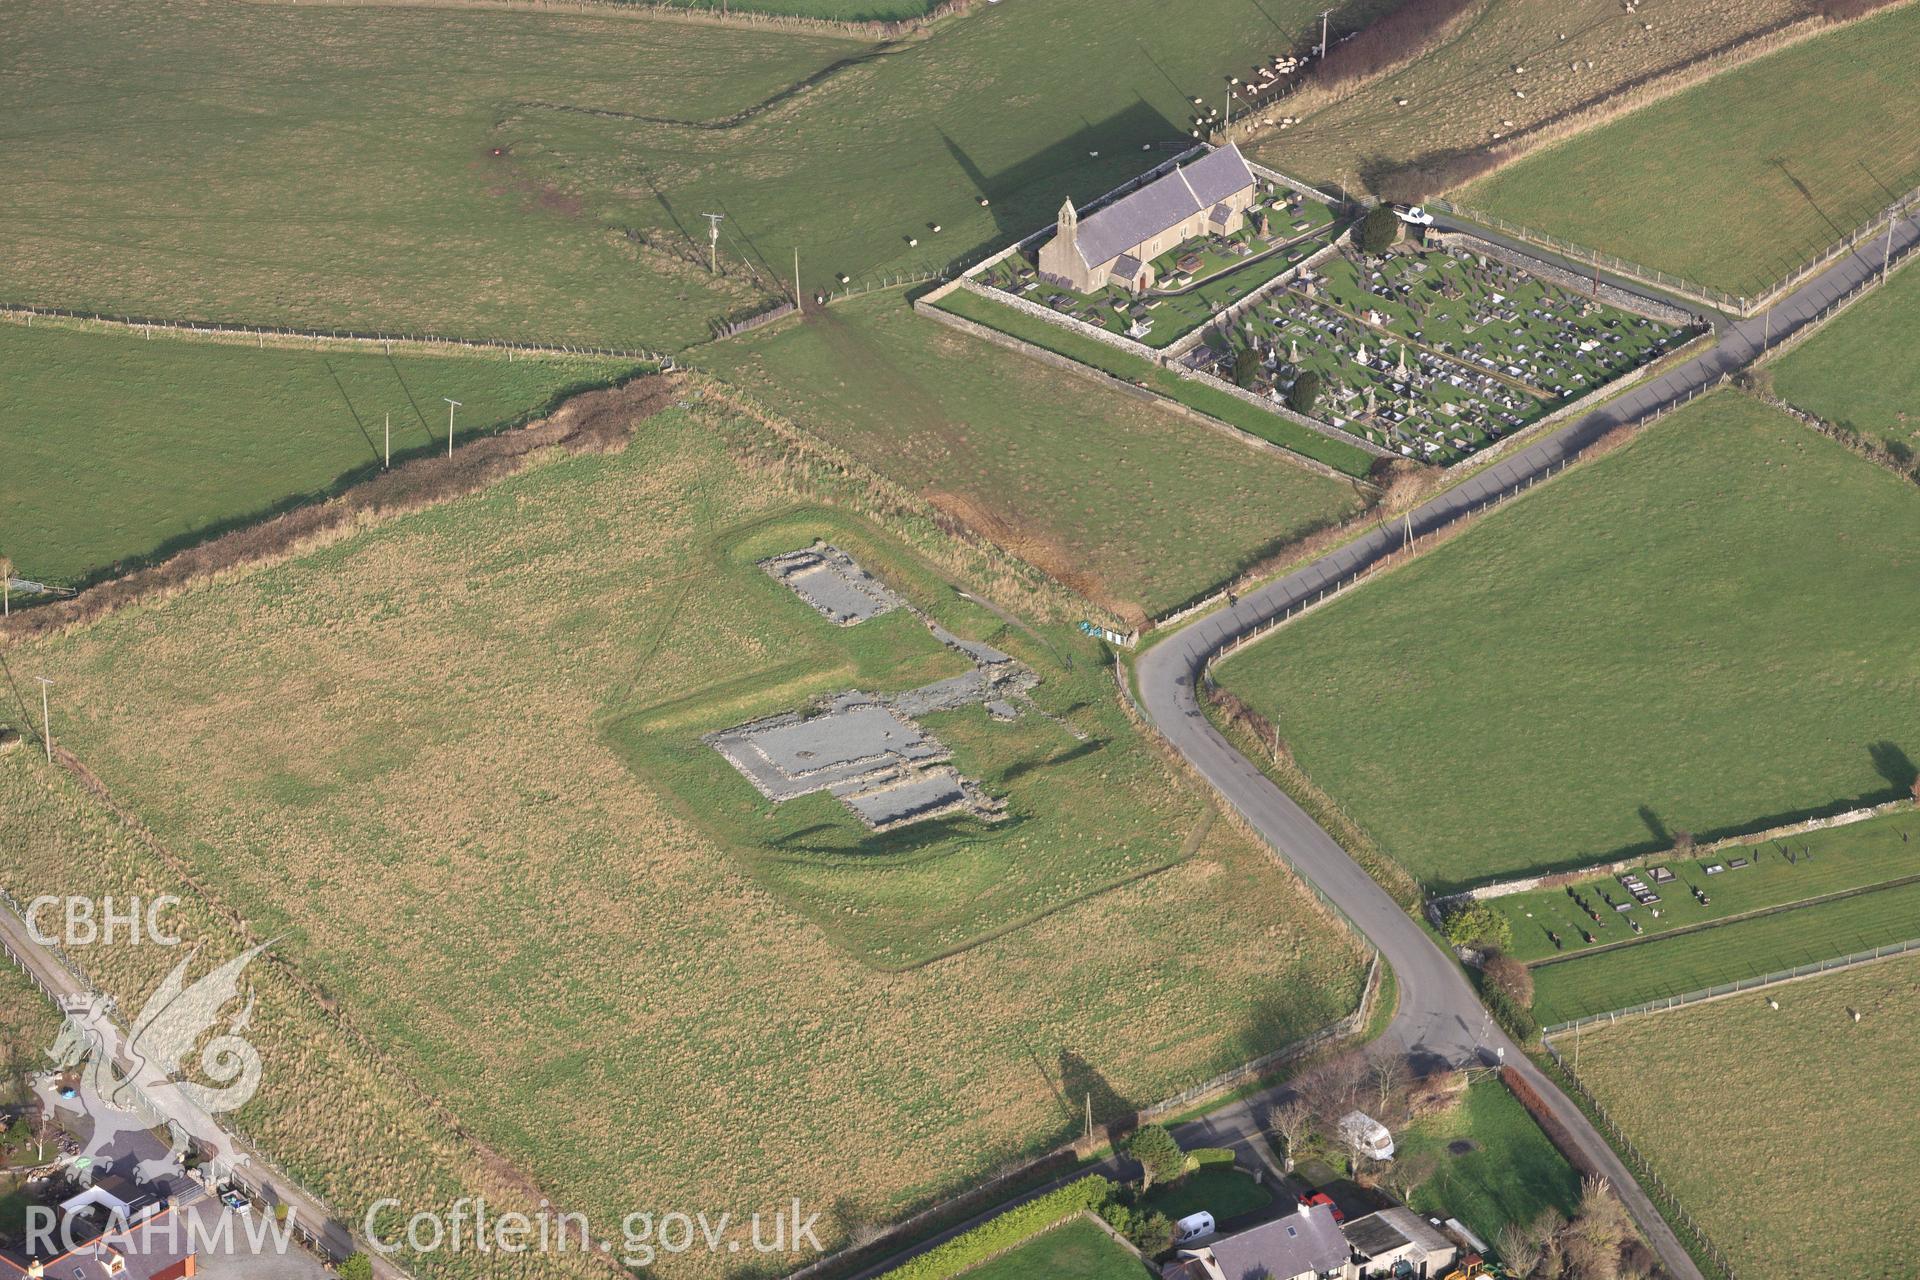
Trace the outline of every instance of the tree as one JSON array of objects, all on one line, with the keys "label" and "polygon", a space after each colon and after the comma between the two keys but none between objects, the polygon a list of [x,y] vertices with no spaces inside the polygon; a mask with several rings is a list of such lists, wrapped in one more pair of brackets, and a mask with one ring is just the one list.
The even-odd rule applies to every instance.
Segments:
[{"label": "tree", "polygon": [[1356,235],[1360,248],[1369,255],[1378,255],[1390,248],[1399,237],[1402,227],[1400,220],[1391,207],[1385,204],[1375,205],[1360,223]]},{"label": "tree", "polygon": [[1287,403],[1290,409],[1303,415],[1311,415],[1321,394],[1322,385],[1319,373],[1308,370],[1297,373],[1288,394]]},{"label": "tree", "polygon": [[1522,1277],[1530,1276],[1538,1266],[1544,1253],[1544,1245],[1535,1238],[1531,1230],[1517,1223],[1509,1222],[1502,1226],[1496,1241],[1500,1259],[1512,1274]]},{"label": "tree", "polygon": [[1434,1151],[1423,1151],[1404,1156],[1393,1161],[1383,1176],[1384,1183],[1403,1204],[1410,1203],[1418,1189],[1439,1171],[1439,1157]]},{"label": "tree", "polygon": [[1448,940],[1456,946],[1483,949],[1506,949],[1511,943],[1511,926],[1507,919],[1483,901],[1471,900],[1455,907],[1446,918],[1445,932]]},{"label": "tree", "polygon": [[1306,1099],[1297,1095],[1270,1112],[1269,1121],[1270,1128],[1284,1140],[1285,1147],[1283,1172],[1289,1173],[1293,1171],[1298,1153],[1311,1135],[1314,1123],[1313,1109]]},{"label": "tree", "polygon": [[1114,1201],[1101,1207],[1099,1213],[1103,1220],[1142,1253],[1150,1256],[1162,1251],[1171,1243],[1173,1231],[1172,1223],[1163,1213]]},{"label": "tree", "polygon": [[1407,1084],[1409,1075],[1405,1060],[1398,1054],[1391,1052],[1380,1052],[1368,1061],[1367,1082],[1373,1094],[1374,1110],[1377,1117],[1385,1116],[1391,1110],[1391,1105]]},{"label": "tree", "polygon": [[1358,1053],[1348,1053],[1322,1063],[1302,1076],[1297,1087],[1299,1094],[1306,1100],[1325,1131],[1333,1133],[1340,1117],[1353,1108],[1358,1100],[1366,1072],[1365,1060]]},{"label": "tree", "polygon": [[1167,1181],[1178,1177],[1184,1170],[1185,1156],[1170,1132],[1161,1125],[1147,1125],[1138,1130],[1128,1142],[1127,1150],[1142,1166],[1141,1190],[1147,1190],[1156,1181]]},{"label": "tree", "polygon": [[370,1256],[363,1252],[356,1252],[342,1261],[338,1269],[339,1280],[372,1280],[372,1266]]},{"label": "tree", "polygon": [[1261,368],[1261,359],[1257,350],[1252,345],[1239,350],[1235,357],[1233,367],[1233,377],[1236,384],[1242,388],[1253,388]]}]

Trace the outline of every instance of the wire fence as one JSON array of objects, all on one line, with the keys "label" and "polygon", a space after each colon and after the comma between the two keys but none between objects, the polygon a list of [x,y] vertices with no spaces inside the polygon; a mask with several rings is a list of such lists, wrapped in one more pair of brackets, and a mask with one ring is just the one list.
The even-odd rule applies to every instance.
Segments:
[{"label": "wire fence", "polygon": [[448,347],[514,353],[620,359],[659,364],[669,359],[666,355],[645,349],[576,344],[556,341],[479,338],[429,333],[244,324],[194,319],[115,314],[26,303],[0,302],[0,314],[33,317],[70,319],[128,329],[257,338],[262,346],[267,338],[304,340],[386,346],[401,345]]},{"label": "wire fence", "polygon": [[1920,187],[1890,202],[1852,231],[1829,244],[1825,249],[1752,295],[1738,295],[1535,229],[1488,212],[1436,197],[1426,201],[1426,207],[1482,225],[1548,249],[1593,268],[1640,281],[1743,318],[1751,318],[1837,260],[1887,231],[1893,223],[1920,204]]},{"label": "wire fence", "polygon": [[1920,939],[1912,939],[1770,973],[1645,1002],[1625,1008],[1589,1015],[1559,1023],[1543,1029],[1542,1037],[1562,1034],[1573,1029],[1601,1023],[1612,1023],[1622,1018],[1677,1008],[1772,986],[1835,970],[1853,967],[1920,950]]},{"label": "wire fence", "polygon": [[1710,1261],[1726,1280],[1739,1280],[1738,1273],[1724,1252],[1710,1238],[1703,1227],[1666,1183],[1656,1168],[1633,1142],[1559,1052],[1549,1043],[1545,1048],[1566,1083],[1579,1095],[1585,1110],[1599,1121],[1611,1144],[1633,1171],[1640,1185],[1656,1202],[1661,1214],[1672,1227],[1689,1237],[1690,1250],[1697,1258]]}]

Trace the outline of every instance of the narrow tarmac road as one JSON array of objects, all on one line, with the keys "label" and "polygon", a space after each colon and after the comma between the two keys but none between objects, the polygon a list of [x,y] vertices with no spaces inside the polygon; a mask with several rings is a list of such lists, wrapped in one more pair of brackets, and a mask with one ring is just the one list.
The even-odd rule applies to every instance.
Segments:
[{"label": "narrow tarmac road", "polygon": [[[1754,360],[1764,339],[1780,342],[1881,268],[1883,240],[1847,256],[1761,316],[1720,326],[1718,346],[1621,396],[1437,497],[1289,575],[1171,633],[1140,655],[1135,672],[1143,709],[1175,749],[1265,838],[1281,858],[1329,897],[1381,951],[1398,979],[1400,1007],[1382,1042],[1420,1068],[1505,1059],[1540,1093],[1588,1163],[1608,1176],[1671,1273],[1682,1280],[1701,1280],[1701,1272],[1631,1175],[1578,1107],[1494,1024],[1458,965],[1321,827],[1214,729],[1199,709],[1194,686],[1208,661],[1228,645],[1349,581],[1403,545],[1408,522],[1415,536],[1430,534],[1525,487],[1569,462],[1606,433],[1701,392]],[[1260,1114],[1274,1099],[1264,1095],[1234,1104],[1195,1126],[1213,1141],[1229,1144],[1258,1132]],[[1920,241],[1920,218],[1895,222],[1890,246],[1895,256]]]}]

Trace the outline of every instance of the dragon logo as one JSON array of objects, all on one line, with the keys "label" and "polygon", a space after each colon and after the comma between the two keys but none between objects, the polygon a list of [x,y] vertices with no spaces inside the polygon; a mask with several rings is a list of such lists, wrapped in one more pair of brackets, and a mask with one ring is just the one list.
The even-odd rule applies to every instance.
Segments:
[{"label": "dragon logo", "polygon": [[[55,1068],[37,1087],[43,1106],[92,1120],[82,1155],[106,1163],[119,1151],[152,1149],[139,1135],[163,1128],[169,1139],[165,1152],[139,1159],[133,1176],[141,1182],[182,1175],[189,1144],[204,1153],[216,1153],[228,1166],[247,1162],[213,1117],[245,1105],[258,1090],[261,1074],[260,1053],[241,1036],[250,1021],[255,1000],[249,992],[241,1009],[223,1022],[223,1010],[242,997],[241,974],[271,942],[247,950],[189,985],[185,977],[196,952],[182,960],[150,996],[129,1030],[121,1028],[110,1000],[97,995],[67,1000],[64,1026],[49,1054]],[[212,1084],[180,1079],[197,1048],[198,1069]],[[57,1079],[78,1071],[80,1081],[69,1090],[58,1087]]]}]

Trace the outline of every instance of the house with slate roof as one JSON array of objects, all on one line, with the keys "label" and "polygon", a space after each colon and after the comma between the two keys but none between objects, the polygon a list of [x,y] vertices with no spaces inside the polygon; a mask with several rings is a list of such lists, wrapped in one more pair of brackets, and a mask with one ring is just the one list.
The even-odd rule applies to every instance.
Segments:
[{"label": "house with slate roof", "polygon": [[1154,284],[1153,259],[1202,234],[1231,235],[1241,230],[1256,191],[1256,178],[1236,146],[1229,144],[1169,173],[1081,219],[1069,198],[1059,212],[1056,235],[1040,248],[1039,269],[1041,275],[1084,294],[1112,284],[1140,293]]}]

